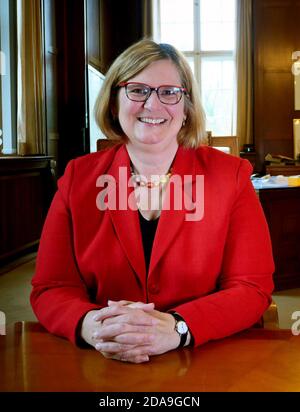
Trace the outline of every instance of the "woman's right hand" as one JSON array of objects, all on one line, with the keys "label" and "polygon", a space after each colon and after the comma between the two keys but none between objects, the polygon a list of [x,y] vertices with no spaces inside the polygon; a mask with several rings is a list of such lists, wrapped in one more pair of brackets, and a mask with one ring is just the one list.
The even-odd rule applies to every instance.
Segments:
[{"label": "woman's right hand", "polygon": [[[95,320],[101,309],[97,310],[93,310],[88,312],[83,319],[81,326],[80,334],[82,339],[91,346],[95,347],[99,341],[96,337],[101,328],[105,321]],[[108,301],[107,309],[111,306],[118,306],[121,312],[123,307],[126,313],[126,306],[132,309],[140,309],[145,312],[150,312],[154,310],[154,304],[152,303],[133,302],[125,301],[120,301],[116,302],[112,301]],[[133,348],[136,345],[132,345]]]},{"label": "woman's right hand", "polygon": [[171,314],[158,311],[154,309],[154,304],[144,304],[139,302],[121,301],[115,302],[109,301],[107,307],[101,309],[93,316],[93,320],[99,322],[99,327],[92,337],[96,340],[95,349],[102,353],[103,357],[135,363],[140,363],[148,361],[151,356],[161,354],[177,348],[179,344],[180,339],[174,327],[176,322]]},{"label": "woman's right hand", "polygon": [[94,318],[99,312],[99,310],[92,310],[87,313],[83,319],[81,326],[81,337],[85,342],[94,347],[97,342],[93,337],[93,336],[99,327],[99,322],[94,320]]}]

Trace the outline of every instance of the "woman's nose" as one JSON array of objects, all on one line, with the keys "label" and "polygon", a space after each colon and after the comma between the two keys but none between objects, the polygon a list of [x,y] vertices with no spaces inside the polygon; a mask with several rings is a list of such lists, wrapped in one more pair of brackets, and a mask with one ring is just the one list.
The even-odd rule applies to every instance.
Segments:
[{"label": "woman's nose", "polygon": [[154,90],[153,89],[150,95],[146,101],[145,100],[144,107],[149,108],[151,108],[159,106],[162,104],[159,99],[156,91]]}]

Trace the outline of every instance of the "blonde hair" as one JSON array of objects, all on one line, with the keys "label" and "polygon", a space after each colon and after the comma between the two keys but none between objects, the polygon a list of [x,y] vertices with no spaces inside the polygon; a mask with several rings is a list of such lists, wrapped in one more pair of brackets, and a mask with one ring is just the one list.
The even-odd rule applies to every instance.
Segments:
[{"label": "blonde hair", "polygon": [[174,63],[179,73],[183,87],[187,89],[188,96],[184,95],[186,120],[179,132],[177,136],[178,144],[188,148],[195,148],[206,142],[205,121],[205,115],[200,100],[200,95],[198,87],[188,62],[183,54],[172,46],[168,44],[160,44],[148,39],[144,39],[127,48],[113,63],[107,73],[102,87],[97,98],[95,106],[95,115],[97,123],[104,134],[110,139],[118,139],[127,140],[117,118],[117,95],[118,91],[117,87],[119,83],[128,81],[147,67],[152,63],[159,60],[169,60]]}]

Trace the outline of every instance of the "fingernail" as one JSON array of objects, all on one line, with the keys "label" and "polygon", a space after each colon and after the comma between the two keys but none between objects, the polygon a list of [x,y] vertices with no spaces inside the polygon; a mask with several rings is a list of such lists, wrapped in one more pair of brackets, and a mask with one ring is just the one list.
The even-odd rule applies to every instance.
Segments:
[{"label": "fingernail", "polygon": [[118,303],[117,301],[109,300],[108,301],[108,306],[115,304],[119,304]]},{"label": "fingernail", "polygon": [[95,346],[96,350],[101,350],[102,348],[102,344],[101,343],[97,343]]}]

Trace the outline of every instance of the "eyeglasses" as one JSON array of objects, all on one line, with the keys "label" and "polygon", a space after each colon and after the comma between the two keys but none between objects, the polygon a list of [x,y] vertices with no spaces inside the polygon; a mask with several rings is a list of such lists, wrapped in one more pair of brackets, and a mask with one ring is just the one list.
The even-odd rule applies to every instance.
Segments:
[{"label": "eyeglasses", "polygon": [[158,87],[154,88],[142,83],[130,82],[121,82],[117,87],[125,87],[125,91],[127,98],[133,101],[138,102],[145,102],[149,98],[153,91],[155,91],[161,103],[170,105],[174,105],[178,103],[181,99],[183,94],[188,96],[187,90],[183,87],[168,85],[162,85]]}]

